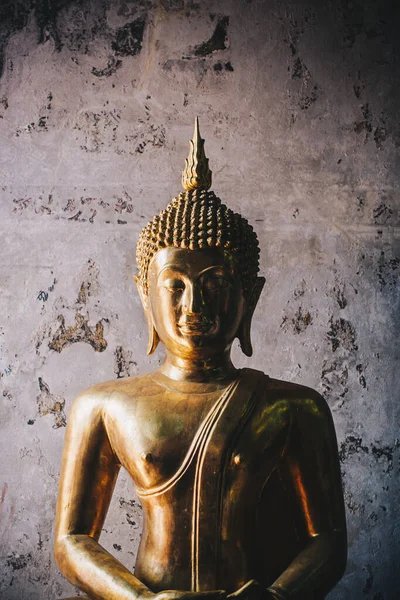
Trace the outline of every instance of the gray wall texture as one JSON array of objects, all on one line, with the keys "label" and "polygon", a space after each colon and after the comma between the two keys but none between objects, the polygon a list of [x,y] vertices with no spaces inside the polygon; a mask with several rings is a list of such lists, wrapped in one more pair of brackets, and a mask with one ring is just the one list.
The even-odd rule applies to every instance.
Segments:
[{"label": "gray wall texture", "polygon": [[[162,362],[162,348],[150,359],[145,356],[146,327],[132,279],[135,269],[135,244],[141,227],[180,191],[180,174],[197,114],[214,176],[214,191],[236,211],[241,211],[255,227],[261,242],[261,272],[268,280],[254,319],[254,358],[246,359],[235,346],[234,357],[237,366],[251,365],[272,375],[316,388],[327,398],[336,424],[348,516],[349,554],[347,574],[329,597],[333,600],[389,600],[399,597],[399,450],[399,374],[394,365],[399,356],[399,192],[400,100],[398,10],[393,2],[372,0],[295,2],[272,0],[158,0],[3,0],[0,6],[0,227],[1,237],[0,294],[1,462],[0,485],[0,595],[3,600],[57,599],[74,591],[58,572],[52,556],[52,533],[63,438],[72,400],[78,392],[98,381],[144,373]],[[121,474],[101,540],[126,566],[133,568],[141,527],[141,509],[128,478]]]}]

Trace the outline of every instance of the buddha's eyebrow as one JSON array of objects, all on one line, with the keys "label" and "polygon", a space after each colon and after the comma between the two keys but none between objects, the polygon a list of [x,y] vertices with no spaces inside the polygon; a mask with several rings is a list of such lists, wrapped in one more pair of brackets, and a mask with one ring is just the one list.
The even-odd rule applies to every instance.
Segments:
[{"label": "buddha's eyebrow", "polygon": [[157,278],[161,276],[164,272],[164,271],[169,270],[176,272],[177,272],[184,275],[185,274],[184,270],[180,268],[175,265],[168,264],[162,267],[162,268],[158,274]]},{"label": "buddha's eyebrow", "polygon": [[221,271],[228,274],[228,275],[232,276],[232,272],[226,266],[222,265],[213,265],[211,266],[206,268],[199,273],[199,277],[200,276],[213,270],[217,271]]},{"label": "buddha's eyebrow", "polygon": [[[212,265],[207,267],[196,274],[196,278],[201,276],[211,271],[222,271],[228,275],[232,277],[232,273],[226,266],[222,265]],[[167,264],[161,269],[157,277],[157,279],[161,277],[164,273],[164,272],[169,270],[173,272],[177,273],[183,276],[187,276],[189,274],[185,270],[173,264]]]}]

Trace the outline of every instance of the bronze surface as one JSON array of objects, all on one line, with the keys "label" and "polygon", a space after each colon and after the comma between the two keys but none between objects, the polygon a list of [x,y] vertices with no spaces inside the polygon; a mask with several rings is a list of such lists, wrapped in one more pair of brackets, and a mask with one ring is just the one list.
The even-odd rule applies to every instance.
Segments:
[{"label": "bronze surface", "polygon": [[[236,370],[230,359],[231,344],[237,336],[249,355],[251,318],[264,282],[262,278],[253,279],[252,289],[244,291],[237,258],[225,247],[190,248],[166,247],[157,251],[149,262],[146,288],[136,279],[149,327],[149,350],[161,341],[166,349],[166,358],[160,369],[147,375],[102,383],[82,393],[74,402],[68,420],[58,500],[55,545],[55,557],[63,574],[91,598],[110,600],[134,600],[139,599],[178,600],[230,598],[252,600],[271,598],[322,599],[342,575],[346,561],[346,527],[335,431],[328,406],[318,393],[306,387],[272,379],[253,369]],[[143,507],[144,525],[134,575],[100,545],[99,538],[121,465],[130,474]]]}]

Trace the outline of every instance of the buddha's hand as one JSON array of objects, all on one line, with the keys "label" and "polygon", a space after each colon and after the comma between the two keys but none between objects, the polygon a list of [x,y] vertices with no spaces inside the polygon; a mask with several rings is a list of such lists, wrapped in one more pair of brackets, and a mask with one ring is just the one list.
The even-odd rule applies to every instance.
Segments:
[{"label": "buddha's hand", "polygon": [[227,597],[227,593],[223,590],[219,590],[202,592],[180,591],[174,590],[167,590],[158,593],[153,596],[153,600],[223,600]]},{"label": "buddha's hand", "polygon": [[260,583],[255,580],[250,580],[240,588],[227,596],[227,600],[274,600],[278,598],[271,590],[271,592],[263,587]]}]

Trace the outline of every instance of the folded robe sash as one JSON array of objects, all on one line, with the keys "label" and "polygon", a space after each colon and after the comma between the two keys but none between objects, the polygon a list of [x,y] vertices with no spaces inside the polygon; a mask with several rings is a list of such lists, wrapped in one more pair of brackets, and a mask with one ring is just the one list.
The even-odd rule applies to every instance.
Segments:
[{"label": "folded robe sash", "polygon": [[[137,489],[138,498],[144,498],[161,495],[169,491],[183,478],[191,478],[185,488],[193,491],[191,522],[191,591],[211,589],[215,586],[220,558],[222,513],[224,508],[222,500],[223,496],[224,474],[240,435],[265,387],[267,376],[261,372],[250,369],[241,369],[237,379],[227,387],[212,407],[199,427],[188,451],[179,468],[171,478],[162,484],[148,489]],[[214,565],[214,573],[210,569],[210,565]]]}]

